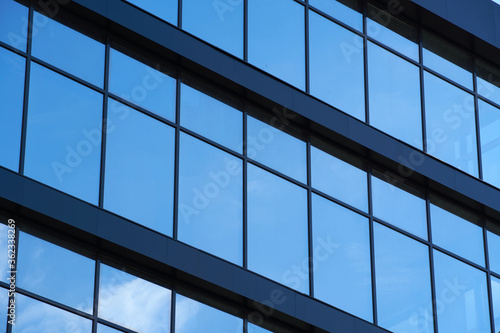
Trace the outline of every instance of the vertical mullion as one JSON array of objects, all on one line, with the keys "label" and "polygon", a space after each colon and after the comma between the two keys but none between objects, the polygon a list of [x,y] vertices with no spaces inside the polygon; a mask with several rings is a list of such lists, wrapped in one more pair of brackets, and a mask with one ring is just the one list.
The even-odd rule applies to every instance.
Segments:
[{"label": "vertical mullion", "polygon": [[170,333],[175,333],[175,324],[176,306],[176,292],[174,286],[176,285],[173,285],[171,295],[171,309],[170,313],[171,317],[170,322]]},{"label": "vertical mullion", "polygon": [[[430,211],[430,194],[427,189],[425,194],[426,206],[426,211],[427,227],[429,247],[429,260],[430,272],[431,290],[432,304],[431,302],[432,308],[432,314],[434,330],[435,333],[438,333],[437,308],[437,300],[434,266],[434,248],[432,238],[432,221]],[[428,185],[425,187],[428,188]]]},{"label": "vertical mullion", "polygon": [[247,103],[243,107],[243,141],[243,181],[242,179],[243,187],[243,268],[248,268],[248,204],[247,181],[247,166],[248,162],[247,153]]},{"label": "vertical mullion", "polygon": [[250,0],[244,0],[244,7],[243,12],[244,10],[243,17],[243,35],[244,33],[243,40],[243,44],[244,42],[243,49],[243,60],[248,63],[248,1]]},{"label": "vertical mullion", "polygon": [[93,316],[94,316],[92,332],[97,333],[98,317],[98,300],[99,296],[100,278],[100,263],[101,263],[100,259],[96,259],[95,264],[94,288],[94,293],[93,312]]},{"label": "vertical mullion", "polygon": [[109,96],[108,91],[109,87],[110,49],[110,43],[108,37],[106,37],[105,52],[104,80],[103,111],[102,121],[101,136],[101,169],[100,174],[99,197],[99,207],[103,207],[104,199],[105,173],[106,150],[107,134],[108,108],[108,100]]},{"label": "vertical mullion", "polygon": [[305,9],[305,27],[304,25],[305,32],[305,92],[309,94],[310,92],[310,69],[309,48],[309,9],[308,0],[304,7]]},{"label": "vertical mullion", "polygon": [[178,0],[178,4],[177,21],[177,26],[182,29],[182,12],[183,0]]},{"label": "vertical mullion", "polygon": [[419,64],[420,86],[420,99],[421,103],[422,137],[422,148],[424,152],[428,152],[427,145],[427,133],[426,124],[425,101],[425,94],[423,60],[423,32],[420,26],[417,31],[418,35],[419,49]]},{"label": "vertical mullion", "polygon": [[477,156],[478,174],[478,179],[483,179],[482,153],[481,143],[480,130],[479,107],[479,102],[477,82],[477,69],[476,63],[477,63],[475,54],[473,57],[473,80],[474,102],[474,108],[476,135]]},{"label": "vertical mullion", "polygon": [[495,333],[495,321],[493,305],[492,277],[489,259],[489,250],[488,243],[487,230],[486,225],[488,224],[484,220],[483,231],[483,239],[484,245],[485,261],[487,277],[487,287],[488,297],[489,311],[490,319],[491,333]]},{"label": "vertical mullion", "polygon": [[176,96],[175,107],[176,111],[175,122],[176,124],[175,129],[175,133],[174,172],[174,183],[173,214],[173,238],[176,239],[178,238],[178,218],[179,185],[180,181],[179,177],[180,153],[180,109],[181,87],[181,82],[180,73],[177,73],[176,84]]},{"label": "vertical mullion", "polygon": [[378,320],[377,297],[376,282],[375,259],[375,249],[374,226],[373,211],[372,188],[372,184],[371,180],[372,176],[372,167],[370,164],[367,169],[367,176],[368,198],[368,208],[370,217],[369,218],[370,249],[371,254],[370,258],[371,270],[372,296],[373,318],[373,323],[378,326]]},{"label": "vertical mullion", "polygon": [[314,270],[314,257],[313,244],[312,211],[312,193],[311,170],[311,138],[308,134],[306,145],[307,144],[306,160],[307,170],[307,192],[308,220],[308,241],[309,263],[309,293],[311,297],[314,297],[314,278],[313,274]]},{"label": "vertical mullion", "polygon": [[367,2],[364,2],[363,5],[363,55],[364,77],[365,113],[365,123],[370,124],[369,101],[369,86],[368,79],[369,81],[368,68],[368,42],[367,33],[368,35],[367,26],[367,13],[368,9],[367,6]]}]

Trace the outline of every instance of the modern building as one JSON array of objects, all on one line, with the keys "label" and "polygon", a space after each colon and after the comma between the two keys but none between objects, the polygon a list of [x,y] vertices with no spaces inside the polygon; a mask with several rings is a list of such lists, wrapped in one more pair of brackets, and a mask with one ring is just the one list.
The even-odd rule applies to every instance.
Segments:
[{"label": "modern building", "polygon": [[220,332],[500,333],[500,4],[487,0],[0,0],[0,252],[0,308],[0,332],[170,333]]}]

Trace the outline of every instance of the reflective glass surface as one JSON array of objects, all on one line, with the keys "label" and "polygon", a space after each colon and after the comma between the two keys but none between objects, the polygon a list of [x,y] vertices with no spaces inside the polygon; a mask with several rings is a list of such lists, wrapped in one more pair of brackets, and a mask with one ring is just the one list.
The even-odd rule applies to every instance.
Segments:
[{"label": "reflective glass surface", "polygon": [[311,182],[313,187],[333,197],[343,201],[353,206],[367,212],[368,206],[367,172],[356,167],[311,145]]},{"label": "reflective glass surface", "polygon": [[67,72],[83,79],[99,87],[103,87],[104,78],[105,46],[102,44],[62,24],[35,12],[34,15],[34,22],[44,22],[46,23],[38,27],[33,35],[32,46],[32,55],[57,67]]},{"label": "reflective glass surface", "polygon": [[477,59],[476,63],[477,83],[477,87],[478,93],[484,97],[489,99],[495,103],[500,104],[500,68],[480,59]]},{"label": "reflective glass surface", "polygon": [[248,0],[248,61],[252,64],[273,75],[303,90],[305,89],[305,49],[304,6],[289,0]]},{"label": "reflective glass surface", "polygon": [[97,333],[122,333],[122,331],[117,330],[108,326],[102,325],[103,324],[98,324],[97,329]]},{"label": "reflective glass surface", "polygon": [[89,138],[90,133],[100,133],[102,124],[102,107],[103,99],[102,95],[39,65],[32,63],[31,68],[25,160],[25,175],[74,196],[94,204],[98,202],[101,142],[99,138]]},{"label": "reflective glass surface", "polygon": [[236,151],[242,154],[243,122],[243,114],[242,112],[207,95],[187,85],[181,84],[181,112],[180,117],[181,125],[216,142]]},{"label": "reflective glass surface", "polygon": [[171,127],[111,99],[109,103],[106,142],[106,155],[104,193],[104,208],[165,234],[172,235],[173,227],[174,152],[175,130]]},{"label": "reflective glass surface", "polygon": [[99,305],[98,315],[102,318],[136,331],[141,332],[155,333],[159,332],[163,333],[170,332],[170,321],[171,291],[165,288],[122,271],[106,265],[100,265],[100,272]]},{"label": "reflective glass surface", "polygon": [[241,265],[243,256],[243,164],[241,160],[187,134],[181,133],[180,142],[179,188],[179,206],[178,239],[191,245],[237,264]]},{"label": "reflective glass surface", "polygon": [[460,89],[429,73],[425,72],[424,76],[425,84],[425,109],[427,144],[427,152],[461,170],[477,177],[478,175],[478,163],[474,106],[474,100],[473,96]]},{"label": "reflective glass surface", "polygon": [[444,248],[480,265],[485,266],[485,260],[483,234],[483,229],[479,226],[455,214],[433,204],[430,204],[432,235],[432,239],[434,244]]},{"label": "reflective glass surface", "polygon": [[[11,267],[8,266],[12,264],[7,261],[11,258],[7,257],[13,252],[9,252],[9,233],[11,235],[10,239],[14,239],[14,235],[13,231],[9,232],[9,228],[6,224],[0,223],[0,250],[3,255],[0,255],[0,281],[8,283],[7,278],[11,275],[10,273]],[[10,245],[10,251],[15,249]],[[15,241],[10,243],[15,245]],[[12,228],[12,230],[16,230]]]},{"label": "reflective glass surface", "polygon": [[13,0],[2,0],[0,3],[0,41],[10,45],[18,49],[26,51],[28,19],[28,8],[20,4]]},{"label": "reflective glass surface", "polygon": [[[387,182],[376,177],[372,177],[372,191],[373,213],[376,216],[398,227],[426,240],[427,238],[427,229],[426,206],[425,200],[403,189],[399,187],[403,185],[392,178],[387,177]],[[413,189],[406,187],[408,191]]]},{"label": "reflective glass surface", "polygon": [[243,319],[234,316],[214,308],[181,295],[177,293],[176,298],[175,331],[177,333],[194,333],[203,332],[209,333],[232,332],[236,332],[241,331],[243,323]]},{"label": "reflective glass surface", "polygon": [[317,195],[313,195],[312,203],[313,243],[314,295],[317,298],[343,310],[369,321],[373,321],[370,251],[369,223],[368,219]]},{"label": "reflective glass surface", "polygon": [[365,120],[364,85],[363,44],[362,38],[344,28],[314,12],[310,12],[309,19],[310,28],[309,32],[310,94],[363,121]]},{"label": "reflective glass surface", "polygon": [[175,120],[175,109],[176,81],[171,77],[114,49],[111,49],[110,58],[109,91],[124,99],[170,120]]},{"label": "reflective glass surface", "polygon": [[480,128],[481,152],[483,177],[484,180],[493,185],[500,188],[500,109],[497,108],[479,99],[478,102],[479,122]]},{"label": "reflective glass surface", "polygon": [[52,332],[67,332],[92,333],[92,321],[55,307],[20,294],[16,294],[16,324],[12,326],[12,333],[19,333]]},{"label": "reflective glass surface", "polygon": [[270,333],[272,332],[263,328],[250,323],[248,323],[248,333]]},{"label": "reflective glass surface", "polygon": [[369,111],[370,115],[370,124],[383,131],[397,138],[422,150],[422,120],[420,90],[420,75],[419,68],[388,51],[370,42],[368,46]]},{"label": "reflective glass surface", "polygon": [[306,182],[307,154],[306,147],[306,143],[280,130],[261,121],[249,116],[247,119],[247,153],[248,157],[266,165],[284,174],[294,178],[304,183]]},{"label": "reflective glass surface", "polygon": [[[4,309],[8,309],[8,305],[9,307],[10,305],[8,297],[9,291],[3,288],[0,288],[0,306],[4,308]],[[1,317],[0,315],[0,329],[4,332],[5,332],[7,325],[7,319],[8,317],[6,315],[2,315]],[[11,320],[10,315],[9,317],[9,321]],[[10,308],[9,310],[6,311],[10,311]]]},{"label": "reflective glass surface", "polygon": [[493,302],[494,324],[494,331],[496,332],[500,332],[500,279],[493,277],[491,277],[492,298]]},{"label": "reflective glass surface", "polygon": [[248,197],[248,268],[271,279],[304,293],[309,293],[307,222],[307,194],[306,190],[295,185],[255,166],[248,164],[248,182],[247,193]]},{"label": "reflective glass surface", "polygon": [[335,0],[309,0],[309,4],[329,15],[349,25],[359,31],[363,31],[363,19],[362,14],[353,9],[357,7],[358,4],[356,0],[341,1]]},{"label": "reflective glass surface", "polygon": [[374,223],[375,263],[377,294],[377,304],[378,324],[394,332],[421,333],[429,333],[434,332],[432,310],[432,301],[429,256],[429,251],[427,246],[386,227],[378,223]]},{"label": "reflective glass surface", "polygon": [[472,267],[434,249],[434,264],[436,292],[437,298],[436,303],[438,328],[440,333],[467,333],[472,332],[477,333],[486,332],[490,332],[490,323],[486,274]]},{"label": "reflective glass surface", "polygon": [[[19,166],[21,139],[23,104],[24,97],[25,59],[1,47],[0,48],[0,111],[0,152],[0,165],[16,172],[19,172]],[[0,2],[0,9],[1,7],[4,2]]]},{"label": "reflective glass surface", "polygon": [[488,248],[489,258],[490,269],[498,274],[500,274],[500,235],[495,234],[489,231],[487,233]]},{"label": "reflective glass surface", "polygon": [[131,3],[160,18],[172,24],[177,25],[178,1],[176,0],[164,0],[160,1],[154,0],[125,0],[130,3]]},{"label": "reflective glass surface", "polygon": [[182,28],[187,31],[220,48],[240,58],[243,58],[243,31],[244,9],[244,0],[239,0],[223,1],[219,0],[211,1],[187,0],[182,0]]}]

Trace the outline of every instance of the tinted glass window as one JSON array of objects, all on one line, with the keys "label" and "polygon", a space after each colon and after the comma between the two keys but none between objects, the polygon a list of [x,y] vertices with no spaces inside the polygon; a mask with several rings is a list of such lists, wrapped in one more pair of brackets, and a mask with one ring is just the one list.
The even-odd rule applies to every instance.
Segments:
[{"label": "tinted glass window", "polygon": [[468,265],[450,257],[434,249],[435,280],[437,300],[436,299],[438,328],[440,333],[475,332],[491,332],[490,323],[486,274]]},{"label": "tinted glass window", "polygon": [[177,25],[178,1],[176,0],[164,0],[160,1],[154,0],[125,0],[164,20],[172,24]]},{"label": "tinted glass window", "polygon": [[372,303],[370,249],[369,223],[368,219],[315,194],[312,201],[313,209],[313,259],[314,271],[314,296],[336,307],[369,321],[373,321]]},{"label": "tinted glass window", "polygon": [[[12,305],[9,302],[8,293],[10,292],[3,288],[0,288],[0,306],[4,307],[4,309],[8,309],[7,311],[11,311],[7,308]],[[0,329],[4,331],[6,330],[7,324],[7,320],[11,320],[10,316],[8,317],[4,315],[3,314],[0,318]]]},{"label": "tinted glass window", "polygon": [[64,25],[35,12],[33,18],[35,22],[45,20],[46,24],[37,28],[36,33],[33,34],[32,49],[32,55],[52,64],[69,73],[79,77],[97,86],[102,87],[104,78],[104,68],[105,46],[102,44]]},{"label": "tinted glass window", "polygon": [[12,0],[4,0],[0,2],[0,41],[24,51],[26,48],[28,20],[28,8]]},{"label": "tinted glass window", "polygon": [[327,14],[343,22],[360,31],[363,29],[362,14],[357,11],[358,4],[358,0],[340,0],[342,1],[334,0],[309,0],[309,4],[313,6]]},{"label": "tinted glass window", "polygon": [[0,165],[17,172],[19,168],[23,105],[24,96],[25,58],[19,56],[1,47],[0,48],[0,71],[2,79],[0,81],[0,152]]},{"label": "tinted glass window", "polygon": [[170,290],[137,277],[106,265],[101,265],[100,270],[99,305],[99,315],[100,317],[130,329],[142,332],[149,332],[154,333],[158,332],[165,333],[170,332],[170,316],[171,294]]},{"label": "tinted glass window", "polygon": [[479,175],[478,174],[477,148],[474,105],[474,100],[473,96],[458,88],[442,80],[431,74],[426,72],[424,77],[425,81],[425,108],[427,144],[427,152],[430,154],[459,169],[475,176]]},{"label": "tinted glass window", "polygon": [[170,120],[175,120],[175,79],[116,50],[111,49],[110,60],[110,64],[109,91],[124,99]]},{"label": "tinted glass window", "polygon": [[248,333],[270,333],[272,332],[261,327],[254,325],[250,323],[248,323]]},{"label": "tinted glass window", "polygon": [[[248,169],[248,268],[256,272],[304,293],[309,292],[307,229],[307,191],[268,172],[249,164]],[[299,267],[298,271],[291,270],[294,266]]]},{"label": "tinted glass window", "polygon": [[122,333],[122,331],[117,330],[108,326],[102,325],[103,324],[98,324],[97,329],[97,333]]},{"label": "tinted glass window", "polygon": [[182,133],[180,143],[179,206],[178,239],[189,244],[240,265],[242,264],[243,250],[243,178],[243,164],[241,160],[193,137]]},{"label": "tinted glass window", "polygon": [[100,160],[101,142],[100,137],[93,134],[101,132],[103,96],[102,95],[33,62],[31,70],[25,161],[25,175],[67,193],[97,205],[100,171]]},{"label": "tinted glass window", "polygon": [[362,38],[329,20],[311,11],[309,16],[310,28],[309,34],[310,78],[310,91],[312,95],[319,98],[337,108],[363,121],[365,121],[364,87],[363,42]]},{"label": "tinted glass window", "polygon": [[484,97],[489,99],[495,102],[495,103],[500,104],[500,69],[497,67],[480,59],[476,60],[477,86],[478,93]]},{"label": "tinted glass window", "polygon": [[244,4],[243,0],[227,1],[210,1],[182,0],[182,28],[189,32],[222,49],[240,58],[243,58],[243,32]]},{"label": "tinted glass window", "polygon": [[131,219],[153,229],[168,235],[172,234],[173,222],[174,152],[175,130],[171,127],[113,100],[109,99],[109,103],[106,142],[106,150],[104,208]]},{"label": "tinted glass window", "polygon": [[181,89],[181,116],[180,114],[181,125],[242,154],[243,122],[243,116],[242,112],[207,95],[187,85],[182,84]]},{"label": "tinted glass window", "polygon": [[488,230],[487,235],[489,252],[489,259],[490,269],[498,274],[500,274],[500,235],[495,234],[489,231]]},{"label": "tinted glass window", "polygon": [[370,42],[368,45],[369,91],[369,98],[370,124],[395,137],[418,148],[422,149],[422,119],[420,93],[420,75],[419,68],[388,51]]},{"label": "tinted glass window", "polygon": [[248,61],[252,64],[277,77],[303,90],[305,86],[305,49],[304,7],[296,2],[287,0],[248,0]]},{"label": "tinted glass window", "polygon": [[493,302],[494,320],[494,331],[496,332],[500,332],[500,279],[499,279],[495,277],[491,277],[492,298]]},{"label": "tinted glass window", "polygon": [[[9,262],[9,257],[15,249],[8,244],[15,245],[15,228],[10,228],[6,224],[2,224],[7,222],[2,217],[2,223],[0,223],[0,250],[4,255],[0,255],[0,281],[7,282],[7,278],[11,276],[11,268],[12,262]],[[14,241],[9,242],[9,239]],[[9,253],[9,248],[12,251]]]},{"label": "tinted glass window", "polygon": [[500,187],[500,109],[497,108],[481,100],[479,100],[478,108],[480,129],[481,151],[483,178],[484,180],[495,186]]},{"label": "tinted glass window", "polygon": [[429,333],[434,332],[433,323],[431,285],[428,247],[399,233],[375,222],[374,227],[375,249],[375,265],[377,293],[377,302],[378,324],[394,332],[402,332]]}]

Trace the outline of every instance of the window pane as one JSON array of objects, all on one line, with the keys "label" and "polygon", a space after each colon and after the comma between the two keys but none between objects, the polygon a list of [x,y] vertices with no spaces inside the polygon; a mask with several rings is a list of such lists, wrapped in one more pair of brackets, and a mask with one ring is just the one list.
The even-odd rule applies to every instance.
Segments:
[{"label": "window pane", "polygon": [[103,87],[104,75],[105,49],[104,45],[64,25],[35,12],[34,15],[34,22],[46,22],[38,27],[35,34],[33,34],[32,51],[33,56],[41,59],[69,73],[79,77],[99,87]]},{"label": "window pane", "polygon": [[500,274],[500,235],[495,234],[489,231],[487,233],[489,259],[490,269],[498,274]]},{"label": "window pane", "polygon": [[242,332],[243,320],[234,316],[214,308],[181,295],[177,293],[176,298],[175,333],[196,333],[200,332],[209,333],[232,332]]},{"label": "window pane", "polygon": [[358,0],[333,0],[309,0],[309,4],[329,15],[349,25],[359,31],[363,31],[363,21],[362,14],[357,11],[358,4]]},{"label": "window pane", "polygon": [[243,58],[243,29],[244,5],[243,0],[229,1],[212,1],[182,0],[182,28],[187,31],[220,48],[240,58]]},{"label": "window pane", "polygon": [[420,93],[420,75],[419,68],[388,51],[370,42],[368,45],[368,51],[369,57],[368,61],[369,95],[370,124],[399,139],[422,150],[422,119]]},{"label": "window pane", "polygon": [[248,59],[250,63],[287,82],[303,90],[305,89],[305,49],[304,6],[289,0],[248,0]]},{"label": "window pane", "polygon": [[386,182],[376,177],[372,177],[372,190],[373,212],[374,215],[404,230],[424,239],[427,239],[427,229],[426,206],[425,200],[407,191],[411,191],[416,194],[416,190],[397,181],[397,180],[386,175],[386,179],[390,182]]},{"label": "window pane", "polygon": [[160,1],[154,0],[127,0],[128,2],[133,4],[158,17],[174,25],[177,25],[178,1],[176,0],[164,0]]},{"label": "window pane", "polygon": [[242,112],[203,93],[187,85],[181,84],[181,125],[242,154],[243,122],[243,116]]},{"label": "window pane", "polygon": [[484,97],[489,99],[500,105],[500,69],[497,67],[480,59],[476,60],[477,83],[477,87],[478,93]]},{"label": "window pane", "polygon": [[377,293],[377,302],[378,324],[394,332],[402,332],[429,333],[434,332],[432,310],[432,301],[429,256],[429,251],[427,246],[377,223],[374,223],[375,253],[375,265]]},{"label": "window pane", "polygon": [[364,83],[363,42],[362,38],[314,12],[310,12],[309,18],[310,26],[309,38],[310,48],[310,91],[312,95],[353,116],[363,121],[365,120]]},{"label": "window pane", "polygon": [[250,323],[248,323],[248,333],[270,333],[272,332],[263,328]]},{"label": "window pane", "polygon": [[111,49],[110,60],[110,64],[109,91],[124,99],[170,120],[175,120],[175,89],[176,81],[171,77],[114,49]]},{"label": "window pane", "polygon": [[110,99],[109,103],[106,144],[106,150],[104,208],[128,218],[167,235],[171,235],[173,230],[174,148],[175,130],[171,127],[122,104]]},{"label": "window pane", "polygon": [[28,8],[12,0],[4,0],[0,2],[0,41],[1,41],[23,51],[26,50],[28,18]]},{"label": "window pane", "polygon": [[306,143],[261,121],[249,116],[247,119],[247,153],[248,157],[266,165],[286,175],[305,183],[307,178],[306,171],[307,166],[306,147]]},{"label": "window pane", "polygon": [[474,100],[473,96],[458,88],[444,81],[429,73],[425,72],[424,76],[425,84],[425,106],[426,116],[427,150],[428,153],[461,170],[477,177],[478,175],[477,145],[474,110]]},{"label": "window pane", "polygon": [[438,328],[440,333],[490,332],[490,323],[486,274],[468,265],[450,257],[434,249],[435,278],[437,301],[436,299]]},{"label": "window pane", "polygon": [[[8,294],[11,292],[3,288],[0,288],[0,306],[7,310],[7,312],[10,312],[12,308],[10,310],[11,305],[9,302]],[[7,320],[11,321],[15,318],[13,314],[12,318],[10,315],[6,316],[5,317],[5,314],[0,317],[0,330],[2,330],[2,332],[6,332],[7,326]]]},{"label": "window pane", "polygon": [[[10,265],[8,261],[10,258],[8,257],[9,253],[9,234],[11,234],[11,240],[15,232],[15,228],[9,228],[6,224],[8,219],[2,216],[2,223],[0,223],[0,250],[2,254],[0,257],[0,281],[7,283],[10,282],[6,279],[12,274],[10,273],[11,269]],[[10,244],[13,244],[11,241]],[[16,240],[14,244],[15,245]]]},{"label": "window pane", "polygon": [[500,110],[497,108],[479,99],[478,104],[480,130],[481,151],[483,179],[493,185],[500,188]]},{"label": "window pane", "polygon": [[122,333],[122,331],[117,330],[108,326],[102,325],[103,324],[98,324],[97,333]]},{"label": "window pane", "polygon": [[94,204],[98,203],[98,196],[100,172],[100,160],[101,142],[100,137],[92,133],[101,133],[102,119],[102,107],[103,99],[102,95],[39,65],[32,63],[31,73],[25,163],[25,175],[74,196]]},{"label": "window pane", "polygon": [[496,332],[500,332],[500,279],[493,277],[491,277],[492,297],[493,302],[494,320],[495,325],[494,327],[494,331]]},{"label": "window pane", "polygon": [[[307,218],[307,194],[306,190],[250,164],[248,164],[248,268],[256,272],[304,293],[309,293]],[[298,271],[292,271],[293,267],[298,267]]]},{"label": "window pane", "polygon": [[[444,204],[442,208],[431,203],[430,208],[431,217],[432,237],[433,243],[457,254],[480,265],[485,266],[485,261],[483,235],[483,228],[471,222],[480,223],[478,218],[469,213],[463,212],[457,207],[453,207],[449,204]],[[468,220],[455,214],[467,215]]]},{"label": "window pane", "polygon": [[100,272],[99,305],[99,317],[110,321],[130,329],[142,332],[154,333],[159,332],[163,333],[170,332],[170,316],[171,294],[170,290],[122,271],[106,265],[100,265]]},{"label": "window pane", "polygon": [[450,42],[437,36],[427,31],[423,31],[423,61],[424,65],[442,74],[469,89],[473,90],[472,61],[472,56]]},{"label": "window pane", "polygon": [[243,198],[242,161],[237,158],[182,132],[180,145],[179,204],[178,239],[189,244],[240,265],[242,264],[243,250]]},{"label": "window pane", "polygon": [[20,294],[16,294],[16,324],[12,326],[12,333],[40,332],[71,332],[88,333],[92,332],[92,321],[55,307]]},{"label": "window pane", "polygon": [[21,139],[22,120],[24,93],[25,70],[26,62],[24,58],[13,53],[1,47],[0,48],[0,71],[1,75],[0,86],[0,122],[0,158],[0,165],[12,170],[18,172],[19,166]]},{"label": "window pane", "polygon": [[371,322],[373,321],[372,302],[369,223],[368,219],[317,195],[313,195],[312,203],[313,207],[313,251],[314,279],[314,296],[319,299],[339,308]]},{"label": "window pane", "polygon": [[[364,211],[368,210],[367,172],[365,171],[311,145],[311,182],[313,187],[333,197],[343,201],[351,205]],[[338,151],[339,156],[340,158],[342,153]]]}]

